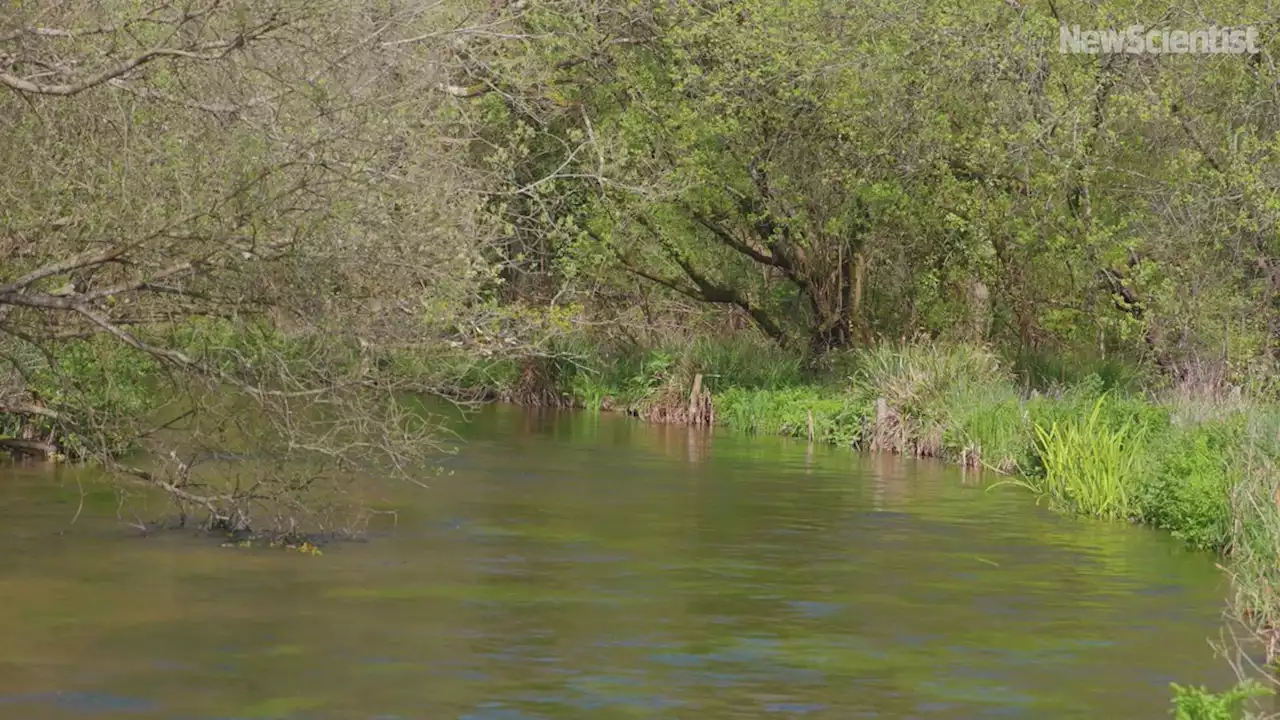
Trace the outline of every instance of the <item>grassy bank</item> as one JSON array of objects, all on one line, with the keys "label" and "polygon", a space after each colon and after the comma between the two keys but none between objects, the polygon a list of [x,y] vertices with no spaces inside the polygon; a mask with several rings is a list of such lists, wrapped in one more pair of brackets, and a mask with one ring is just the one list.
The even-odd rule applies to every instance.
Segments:
[{"label": "grassy bank", "polygon": [[[1168,531],[1190,547],[1219,553],[1235,581],[1235,613],[1265,644],[1269,661],[1280,653],[1280,505],[1280,403],[1266,393],[1210,382],[1161,382],[1119,362],[1048,362],[1032,357],[1002,357],[983,347],[932,344],[884,345],[848,353],[830,353],[815,362],[751,341],[719,342],[704,339],[651,349],[564,345],[531,360],[481,359],[465,351],[451,357],[389,357],[384,362],[401,363],[426,386],[468,397],[625,412],[659,422],[709,422],[746,433],[784,435],[856,449],[942,459],[991,475],[992,482],[1022,486],[1059,510],[1115,521],[1139,522]],[[63,358],[58,374],[86,388],[83,415],[89,417],[101,407],[130,408],[129,416],[146,417],[148,364],[126,364],[114,347],[82,342]],[[1217,696],[1182,687],[1177,696],[1188,718],[1237,716],[1205,714],[1197,708],[1237,706],[1244,696],[1237,693]],[[255,357],[293,346],[268,337],[257,344],[234,343],[240,356]],[[709,391],[714,417],[687,415],[694,384]],[[227,338],[196,333],[185,344],[193,349],[232,344]],[[55,398],[60,386],[50,383],[45,397]],[[74,449],[77,437],[70,433],[63,444]]]}]

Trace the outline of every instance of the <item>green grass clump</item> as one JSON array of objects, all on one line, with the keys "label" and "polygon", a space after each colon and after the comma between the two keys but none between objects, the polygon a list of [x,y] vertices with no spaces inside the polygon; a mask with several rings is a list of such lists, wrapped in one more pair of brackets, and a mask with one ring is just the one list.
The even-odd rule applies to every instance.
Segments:
[{"label": "green grass clump", "polygon": [[[1054,423],[1087,416],[1097,410],[1099,414],[1099,424],[1103,427],[1118,428],[1124,424],[1138,425],[1153,433],[1166,431],[1172,422],[1169,408],[1152,402],[1144,396],[1117,392],[1108,390],[1106,381],[1097,375],[1088,375],[1073,385],[1057,388],[1052,393],[1034,393],[1027,403],[1027,411],[1033,425],[1050,426]],[[1098,408],[1098,399],[1104,396],[1108,399]]]},{"label": "green grass clump", "polygon": [[772,390],[756,390],[732,387],[716,395],[715,400],[719,421],[726,427],[744,432],[775,434],[797,437],[808,437],[809,423],[812,416],[815,441],[854,447],[859,441],[866,411],[853,405],[848,397],[828,392],[825,388],[810,386]]},{"label": "green grass clump", "polygon": [[663,387],[677,370],[681,358],[673,352],[659,349],[640,351],[634,348],[606,354],[586,355],[563,354],[558,360],[556,373],[562,392],[570,398],[575,406],[594,411],[612,409],[634,408]]},{"label": "green grass clump", "polygon": [[155,410],[172,397],[170,393],[157,378],[161,378],[159,363],[149,355],[103,335],[66,342],[57,348],[52,363],[41,366],[31,377],[28,389],[43,402],[58,409],[61,420],[32,419],[39,436],[53,435],[64,454],[74,457],[84,455],[91,445],[112,453],[122,453],[133,449],[139,435],[147,428]]},{"label": "green grass clump", "polygon": [[1094,382],[1098,383],[1100,392],[1135,393],[1142,387],[1145,377],[1135,362],[1120,358],[1102,358],[1053,354],[1023,350],[1013,355],[1011,359],[1011,366],[1026,389],[1044,392],[1059,388],[1067,388]]},{"label": "green grass clump", "polygon": [[978,392],[995,387],[1013,387],[995,354],[980,346],[917,343],[900,346],[878,346],[858,353],[852,391],[857,405],[872,408],[882,401],[889,416],[874,419],[871,444],[879,448],[921,456],[937,456],[945,454],[945,439],[956,405]]},{"label": "green grass clump", "polygon": [[1270,695],[1273,691],[1252,680],[1245,680],[1223,693],[1213,693],[1202,687],[1193,687],[1171,684],[1174,693],[1173,704],[1173,716],[1178,720],[1235,720],[1246,717],[1246,705],[1250,699]]},{"label": "green grass clump", "polygon": [[785,351],[774,344],[751,339],[738,338],[719,340],[701,338],[686,346],[668,351],[687,357],[685,361],[693,370],[714,380],[715,386],[722,388],[776,389],[809,385],[813,382],[806,371],[805,359],[802,355]]},{"label": "green grass clump", "polygon": [[807,378],[803,357],[755,339],[716,340],[701,338],[685,344],[646,348],[630,345],[608,348],[594,348],[577,341],[567,341],[555,350],[558,357],[557,374],[562,390],[577,406],[593,410],[638,408],[661,391],[670,391],[672,382],[678,387],[688,383],[698,374],[703,375],[703,386],[718,393],[733,389],[775,390],[813,385]]},{"label": "green grass clump", "polygon": [[1108,519],[1121,519],[1134,516],[1137,512],[1135,486],[1142,469],[1142,447],[1146,439],[1146,427],[1132,418],[1126,419],[1116,425],[1109,421],[1108,396],[1104,394],[1097,399],[1088,416],[1057,420],[1048,426],[1037,423],[1035,427],[1037,450],[1044,472],[1023,482],[1036,491],[1059,501],[1080,513]]},{"label": "green grass clump", "polygon": [[949,456],[970,466],[985,467],[1004,473],[1014,473],[1021,467],[1030,465],[1034,450],[1033,437],[1023,402],[1012,385],[1004,383],[990,383],[985,385],[965,385],[952,390],[947,397],[948,419],[944,433],[944,443]]},{"label": "green grass clump", "polygon": [[1233,580],[1235,618],[1253,631],[1267,643],[1269,655],[1280,648],[1280,564],[1280,480],[1280,419],[1275,411],[1258,411],[1248,413],[1243,439],[1233,461],[1237,480],[1230,493],[1231,527],[1228,551],[1231,561],[1228,568]]},{"label": "green grass clump", "polygon": [[948,393],[964,385],[985,387],[1010,381],[996,356],[984,347],[964,345],[943,345],[920,343],[900,346],[880,345],[857,354],[855,384],[862,387],[868,394],[884,398],[899,411],[926,416],[940,416],[944,414]]}]

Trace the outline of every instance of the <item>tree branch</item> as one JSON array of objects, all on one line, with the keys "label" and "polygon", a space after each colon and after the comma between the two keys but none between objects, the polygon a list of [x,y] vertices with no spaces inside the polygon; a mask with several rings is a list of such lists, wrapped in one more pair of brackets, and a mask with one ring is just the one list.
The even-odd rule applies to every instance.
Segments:
[{"label": "tree branch", "polygon": [[6,285],[0,287],[0,297],[16,293],[36,282],[49,277],[92,266],[104,264],[118,258],[124,251],[124,247],[113,245],[103,250],[86,252],[61,261],[55,262],[33,271]]},{"label": "tree branch", "polygon": [[712,232],[722,243],[762,264],[774,267],[785,268],[785,263],[779,257],[759,251],[735,237],[725,229],[704,216],[694,213],[693,217],[696,222]]},{"label": "tree branch", "polygon": [[59,413],[54,410],[38,405],[27,403],[14,403],[12,404],[0,403],[0,414],[27,415],[41,416],[56,420],[62,417]]},{"label": "tree branch", "polygon": [[75,95],[109,82],[147,64],[162,58],[181,58],[204,61],[220,60],[248,42],[284,25],[283,21],[274,18],[230,40],[200,44],[189,50],[169,48],[155,48],[144,52],[88,78],[72,83],[46,85],[37,83],[0,71],[0,84],[20,93],[65,97]]}]

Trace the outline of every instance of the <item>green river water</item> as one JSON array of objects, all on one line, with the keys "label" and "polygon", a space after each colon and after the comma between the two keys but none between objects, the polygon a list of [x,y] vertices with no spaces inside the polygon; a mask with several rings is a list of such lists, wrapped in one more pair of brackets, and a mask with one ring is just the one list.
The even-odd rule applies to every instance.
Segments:
[{"label": "green river water", "polygon": [[1225,688],[1235,677],[1209,644],[1221,639],[1224,583],[1210,556],[1188,552],[1157,531],[1056,516],[1015,488],[984,489],[974,476],[935,464],[865,456],[782,440],[645,425],[623,417],[541,413],[492,406],[464,428],[461,452],[445,462],[452,472],[409,494],[394,528],[379,524],[364,541],[329,545],[319,557],[281,550],[237,549],[179,532],[140,537],[121,522],[113,497],[94,492],[72,526],[80,497],[75,469],[37,466],[0,469],[0,718],[231,720],[240,718],[544,720],[648,718],[1167,718],[1171,681]]}]

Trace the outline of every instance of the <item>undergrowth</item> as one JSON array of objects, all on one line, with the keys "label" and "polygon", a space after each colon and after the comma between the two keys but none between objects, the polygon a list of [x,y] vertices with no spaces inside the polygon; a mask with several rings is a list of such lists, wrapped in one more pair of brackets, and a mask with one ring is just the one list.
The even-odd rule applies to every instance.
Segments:
[{"label": "undergrowth", "polygon": [[1173,716],[1178,720],[1235,720],[1246,716],[1246,706],[1251,699],[1272,694],[1271,690],[1252,680],[1244,680],[1229,690],[1219,693],[1213,693],[1202,687],[1181,686],[1175,683],[1171,685],[1174,694],[1173,703]]}]

